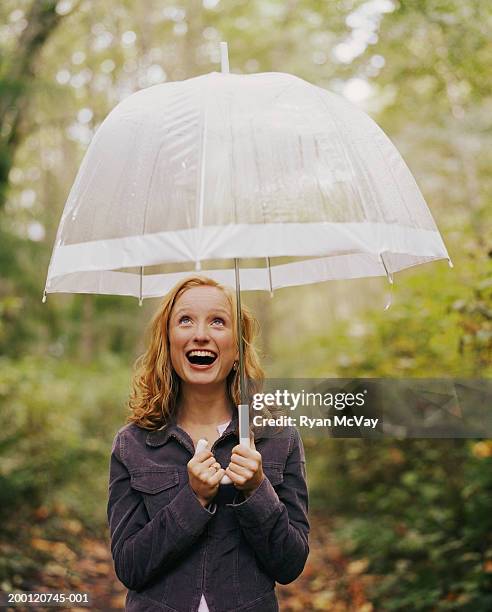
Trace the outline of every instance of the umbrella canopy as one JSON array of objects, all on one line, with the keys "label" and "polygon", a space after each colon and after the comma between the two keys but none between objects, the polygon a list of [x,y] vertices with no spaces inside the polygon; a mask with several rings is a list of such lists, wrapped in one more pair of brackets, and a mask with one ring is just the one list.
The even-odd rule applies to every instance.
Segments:
[{"label": "umbrella canopy", "polygon": [[[243,340],[241,325],[240,282],[243,289],[270,289],[334,279],[387,275],[392,283],[392,272],[437,259],[449,259],[444,243],[414,179],[395,147],[378,126],[365,114],[340,97],[286,73],[267,73],[248,75],[228,74],[227,43],[221,43],[222,72],[155,86],[133,94],[116,106],[99,127],[86,153],[64,209],[50,263],[43,300],[51,291],[131,295],[142,298],[161,296],[190,271],[144,274],[144,268],[161,264],[194,264],[197,269],[211,260],[234,260],[234,268],[206,270],[206,274],[222,283],[236,286],[239,359],[240,403],[238,407],[240,444],[249,445],[249,409],[244,377]],[[239,279],[239,259],[266,258],[267,266],[243,268]],[[140,267],[137,273],[123,269]]]},{"label": "umbrella canopy", "polygon": [[[242,75],[215,72],[194,78],[152,86],[127,97],[113,109],[99,127],[87,151],[63,211],[48,272],[45,292],[74,292],[129,295],[141,298],[163,296],[186,272],[144,274],[144,266],[187,262],[199,269],[211,260],[268,258],[268,266],[241,268],[241,289],[272,289],[333,279],[388,275],[408,267],[438,259],[450,259],[435,223],[409,169],[389,139],[370,117],[341,97],[287,73],[267,73]],[[206,274],[225,284],[234,285],[234,269],[207,269]],[[138,267],[133,273],[124,269]]]}]

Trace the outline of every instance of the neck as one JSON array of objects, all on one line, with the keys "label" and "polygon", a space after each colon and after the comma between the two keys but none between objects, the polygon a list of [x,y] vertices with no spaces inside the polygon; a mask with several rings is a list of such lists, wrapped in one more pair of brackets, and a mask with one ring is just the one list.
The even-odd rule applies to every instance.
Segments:
[{"label": "neck", "polygon": [[178,409],[178,421],[180,424],[197,425],[216,425],[227,421],[232,418],[232,412],[227,397],[225,383],[207,386],[182,383],[181,387],[180,398]]}]

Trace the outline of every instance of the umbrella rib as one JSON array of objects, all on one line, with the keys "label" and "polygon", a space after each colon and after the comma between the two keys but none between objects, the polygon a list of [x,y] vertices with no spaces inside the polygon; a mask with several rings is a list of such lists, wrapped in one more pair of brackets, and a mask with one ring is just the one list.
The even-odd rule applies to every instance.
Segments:
[{"label": "umbrella rib", "polygon": [[245,392],[244,369],[244,356],[243,337],[242,328],[241,305],[240,285],[239,266],[239,259],[234,257],[236,294],[236,310],[238,342],[239,352],[239,376],[240,398],[240,404],[243,405],[248,403]]},{"label": "umbrella rib", "polygon": [[202,129],[201,156],[199,184],[199,188],[197,200],[197,226],[198,234],[195,265],[197,270],[200,270],[201,266],[199,250],[201,239],[201,232],[203,225],[204,193],[205,179],[206,145],[206,135],[208,120],[207,122],[208,108],[208,95],[205,95],[205,99],[204,108],[202,116]]},{"label": "umbrella rib", "polygon": [[393,284],[393,277],[392,273],[389,272],[387,267],[384,261],[382,252],[380,252],[379,255],[379,257],[383,266],[385,270],[388,281],[391,284]]},{"label": "umbrella rib", "polygon": [[[150,192],[154,175],[156,170],[157,163],[160,152],[164,145],[160,146],[158,153],[155,157],[146,191],[144,213],[143,217],[142,236],[145,236],[146,229],[148,208],[149,206]],[[143,302],[143,272],[144,266],[140,266],[139,281],[139,306],[142,306]]]}]

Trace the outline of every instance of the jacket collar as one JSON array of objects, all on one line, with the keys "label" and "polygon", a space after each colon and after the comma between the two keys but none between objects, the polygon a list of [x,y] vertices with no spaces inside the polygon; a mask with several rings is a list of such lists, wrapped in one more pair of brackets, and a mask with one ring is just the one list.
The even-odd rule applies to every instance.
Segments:
[{"label": "jacket collar", "polygon": [[[178,425],[173,417],[169,422],[160,429],[148,432],[146,436],[146,444],[152,447],[158,447],[163,445],[172,437],[176,438],[184,447],[189,447],[191,439],[187,433]],[[221,437],[225,437],[231,435],[235,435],[239,439],[239,422],[237,409],[235,406],[231,421]],[[263,428],[255,431],[255,441],[266,436]]]},{"label": "jacket collar", "polygon": [[[171,437],[177,438],[183,445],[187,446],[187,441],[189,445],[190,437],[176,422],[173,417],[169,422],[160,429],[148,432],[146,436],[146,444],[153,447],[163,446]],[[231,421],[222,435],[224,437],[234,433],[239,438],[239,430],[237,409],[235,408]]]}]

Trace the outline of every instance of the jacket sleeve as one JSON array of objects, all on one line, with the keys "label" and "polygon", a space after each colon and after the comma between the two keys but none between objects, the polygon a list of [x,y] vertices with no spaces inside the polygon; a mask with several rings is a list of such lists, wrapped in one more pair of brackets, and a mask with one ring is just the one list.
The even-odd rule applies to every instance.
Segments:
[{"label": "jacket sleeve", "polygon": [[230,504],[234,510],[246,538],[271,577],[281,584],[289,584],[301,574],[309,554],[308,536],[309,532],[308,511],[308,497],[306,479],[305,458],[303,444],[297,429],[292,428],[291,448],[285,466],[282,483],[275,490],[266,476],[254,493],[242,502]]},{"label": "jacket sleeve", "polygon": [[139,590],[160,571],[164,570],[178,558],[187,552],[203,531],[210,519],[214,516],[215,506],[209,511],[202,506],[188,483],[183,487],[172,501],[164,507],[150,520],[145,508],[142,495],[130,487],[130,475],[121,458],[121,436],[125,435],[120,432],[115,438],[111,455],[109,486],[109,497],[107,509],[111,541],[111,549],[117,576],[126,587],[133,590]]}]

